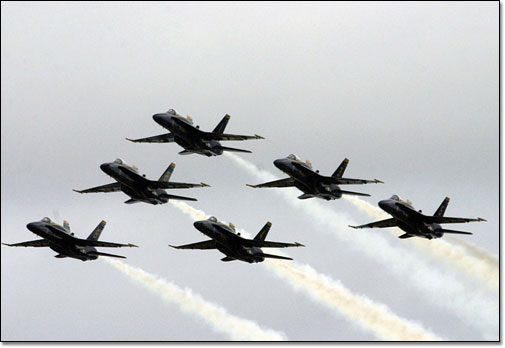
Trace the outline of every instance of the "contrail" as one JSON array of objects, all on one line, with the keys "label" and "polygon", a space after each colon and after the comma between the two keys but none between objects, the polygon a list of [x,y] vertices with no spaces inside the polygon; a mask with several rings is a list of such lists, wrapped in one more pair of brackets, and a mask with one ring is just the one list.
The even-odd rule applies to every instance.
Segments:
[{"label": "contrail", "polygon": [[[341,213],[337,213],[327,206],[323,206],[319,202],[306,200],[302,202],[298,200],[290,189],[280,189],[272,191],[283,196],[288,203],[300,209],[311,216],[315,222],[329,227],[332,234],[380,263],[387,269],[400,278],[407,281],[427,293],[427,298],[437,305],[454,311],[460,319],[480,329],[486,337],[497,337],[499,320],[498,305],[495,297],[491,298],[485,297],[480,294],[473,293],[451,274],[441,272],[433,267],[424,260],[401,248],[390,245],[388,240],[373,231],[358,231],[364,233],[358,233],[342,228],[350,223],[350,219]],[[259,169],[253,164],[233,154],[225,153],[228,158],[232,159],[235,164],[254,175],[260,180],[276,180],[275,176],[268,172]],[[324,231],[329,231],[325,227]]]},{"label": "contrail", "polygon": [[[444,260],[452,267],[467,275],[480,279],[490,289],[497,292],[499,288],[499,269],[497,259],[488,253],[473,246],[471,244],[449,236],[449,240],[457,242],[459,246],[451,244],[444,240],[438,240],[434,242],[417,238],[408,241],[424,252],[431,254]],[[381,210],[373,206],[369,203],[357,197],[344,196],[345,199],[360,209],[366,212],[370,215],[378,219],[383,219],[389,217]],[[395,236],[398,230],[394,229]]]},{"label": "contrail", "polygon": [[181,310],[207,322],[214,331],[228,335],[233,340],[241,341],[245,340],[260,341],[278,341],[286,339],[284,334],[268,329],[263,329],[254,322],[231,315],[223,308],[215,304],[205,301],[201,296],[193,293],[188,287],[183,289],[174,284],[142,270],[142,269],[130,266],[124,263],[113,259],[103,258],[104,260],[118,269],[128,276],[162,297],[165,302],[178,304]]},{"label": "contrail", "polygon": [[[400,317],[393,313],[384,305],[375,303],[371,300],[363,296],[356,295],[346,288],[339,282],[333,280],[328,276],[318,273],[311,267],[307,265],[301,265],[293,261],[288,262],[266,260],[265,265],[277,275],[286,280],[296,289],[304,289],[312,299],[333,309],[356,322],[363,328],[374,332],[380,339],[397,341],[428,341],[441,340],[436,336],[430,333],[420,326]],[[205,219],[207,215],[204,211],[198,210],[183,202],[169,201],[175,206],[195,220]],[[249,237],[248,233],[241,230],[242,236]]]}]

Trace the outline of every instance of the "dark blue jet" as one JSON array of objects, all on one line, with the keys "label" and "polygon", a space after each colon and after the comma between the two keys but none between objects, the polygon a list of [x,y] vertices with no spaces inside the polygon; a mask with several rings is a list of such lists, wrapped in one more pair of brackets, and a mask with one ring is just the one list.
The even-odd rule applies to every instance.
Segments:
[{"label": "dark blue jet", "polygon": [[250,263],[262,262],[266,258],[271,258],[293,260],[287,257],[263,253],[261,249],[263,247],[281,248],[288,247],[299,247],[304,245],[297,243],[289,243],[265,241],[267,235],[271,226],[271,222],[267,222],[254,239],[246,239],[242,237],[236,232],[233,224],[226,225],[218,221],[215,217],[211,216],[209,219],[195,222],[194,227],[207,236],[211,238],[211,240],[180,246],[170,246],[177,249],[217,249],[227,256],[220,261],[230,261],[239,260]]},{"label": "dark blue jet", "polygon": [[95,247],[138,247],[133,244],[122,244],[98,241],[101,233],[105,226],[106,222],[102,220],[99,224],[88,237],[87,239],[82,239],[74,237],[74,233],[70,233],[70,226],[66,220],[62,226],[52,222],[49,218],[45,217],[40,221],[28,223],[27,228],[35,234],[43,238],[42,239],[12,244],[1,243],[13,247],[48,247],[58,253],[55,257],[58,258],[66,258],[66,257],[78,259],[84,261],[95,260],[100,256],[114,257],[121,258],[127,258],[119,255],[103,253],[96,250]]},{"label": "dark blue jet", "polygon": [[285,158],[278,159],[273,162],[276,167],[291,177],[274,181],[256,185],[246,185],[254,188],[273,187],[279,188],[286,187],[296,187],[305,193],[297,197],[300,199],[306,199],[315,197],[327,200],[332,200],[341,198],[343,194],[366,196],[371,196],[368,194],[342,190],[337,185],[351,184],[384,183],[377,179],[371,180],[343,178],[342,176],[349,161],[346,157],[341,164],[331,176],[324,176],[320,175],[318,170],[314,171],[309,161],[303,162],[297,155],[291,154]]},{"label": "dark blue jet", "polygon": [[378,203],[379,207],[394,217],[392,218],[371,223],[359,226],[349,226],[356,229],[363,228],[375,228],[398,227],[406,233],[400,236],[401,239],[410,238],[415,236],[425,238],[430,240],[434,238],[441,238],[445,233],[454,234],[462,234],[471,235],[471,232],[458,231],[442,228],[441,223],[465,223],[475,221],[487,221],[479,217],[475,219],[469,218],[443,217],[444,214],[450,200],[447,196],[432,216],[422,214],[422,210],[416,211],[409,201],[402,201],[397,195],[393,195],[390,199],[382,200]]},{"label": "dark blue jet", "polygon": [[103,171],[117,181],[117,182],[96,187],[84,190],[73,190],[79,193],[104,192],[114,192],[121,191],[132,198],[124,202],[130,204],[139,202],[143,202],[155,205],[167,203],[169,199],[196,201],[198,199],[168,194],[164,189],[176,189],[196,187],[209,187],[204,183],[197,184],[173,182],[169,181],[175,167],[173,162],[169,166],[161,176],[158,181],[146,180],[145,175],[140,175],[136,166],[131,166],[125,163],[120,159],[116,159],[114,162],[101,164],[100,167]]},{"label": "dark blue jet", "polygon": [[166,129],[170,131],[170,133],[139,139],[126,139],[133,142],[150,143],[160,143],[175,142],[185,149],[178,154],[185,155],[195,153],[210,157],[220,155],[225,151],[251,153],[251,151],[227,147],[222,146],[219,141],[256,139],[265,139],[258,135],[251,136],[245,135],[226,134],[224,131],[231,116],[226,114],[212,132],[206,132],[199,129],[199,126],[194,126],[190,116],[184,117],[171,108],[165,113],[160,113],[153,115],[153,120]]}]

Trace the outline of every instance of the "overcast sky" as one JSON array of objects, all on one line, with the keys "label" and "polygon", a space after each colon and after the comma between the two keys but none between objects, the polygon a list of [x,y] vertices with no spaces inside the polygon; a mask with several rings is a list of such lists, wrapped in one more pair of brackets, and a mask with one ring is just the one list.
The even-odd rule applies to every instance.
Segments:
[{"label": "overcast sky", "polygon": [[[172,161],[177,164],[172,181],[206,182],[212,187],[178,191],[174,193],[199,198],[191,205],[254,234],[269,220],[273,223],[268,240],[303,243],[308,247],[289,250],[290,256],[337,280],[356,293],[388,306],[395,314],[419,323],[444,339],[459,340],[497,339],[497,332],[485,332],[433,300],[447,295],[417,288],[351,243],[333,237],[321,224],[271,190],[245,187],[260,181],[226,157],[178,156],[182,148],[175,144],[134,144],[125,140],[164,133],[151,116],[172,108],[191,117],[204,130],[212,130],[225,114],[231,115],[226,132],[238,134],[260,134],[267,139],[222,144],[254,151],[239,156],[283,178],[272,162],[293,152],[329,176],[345,157],[350,158],[345,177],[384,180],[382,185],[346,186],[348,190],[370,193],[364,200],[373,204],[394,194],[412,201],[416,208],[432,214],[447,195],[451,200],[445,215],[487,218],[487,222],[450,226],[475,233],[462,239],[498,256],[499,226],[498,2],[362,3],[1,3],[1,241],[10,243],[36,239],[24,226],[45,216],[60,221],[67,219],[77,237],[85,238],[102,218],[108,222],[101,240],[137,243],[139,249],[120,249],[128,263],[190,289],[234,314],[283,333],[291,340],[376,340],[377,336],[309,298],[266,270],[265,265],[218,261],[224,256],[217,251],[173,250],[167,244],[186,244],[206,239],[192,225],[192,221],[171,205],[123,204],[129,198],[121,193],[79,195],[72,191],[112,182],[98,165],[119,158],[138,167],[148,178],[157,179]],[[203,322],[180,311],[177,305],[168,305],[102,261],[84,262],[72,259],[55,259],[53,251],[43,248],[1,248],[1,339],[6,340],[227,340]],[[373,230],[394,247],[414,255],[435,270],[464,284],[464,291],[497,304],[499,294],[483,290],[478,282],[413,247],[409,240],[401,240],[387,230]],[[344,200],[318,202],[349,218],[341,227],[378,220]],[[348,230],[349,234],[372,232]]]}]

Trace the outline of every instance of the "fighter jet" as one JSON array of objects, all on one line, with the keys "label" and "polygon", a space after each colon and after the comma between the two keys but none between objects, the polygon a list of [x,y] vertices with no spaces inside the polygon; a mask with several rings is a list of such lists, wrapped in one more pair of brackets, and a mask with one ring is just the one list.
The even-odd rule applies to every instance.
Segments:
[{"label": "fighter jet", "polygon": [[232,140],[265,139],[258,135],[251,136],[245,135],[226,134],[224,131],[231,116],[226,114],[211,133],[200,130],[198,125],[195,126],[190,116],[185,117],[179,114],[175,110],[171,109],[164,113],[160,113],[153,115],[154,121],[171,132],[169,133],[138,139],[126,139],[133,142],[152,143],[160,143],[175,142],[185,149],[178,154],[185,155],[196,153],[210,157],[221,155],[224,151],[250,153],[252,151],[222,146],[219,141]]},{"label": "fighter jet", "polygon": [[13,244],[1,243],[12,247],[48,247],[58,253],[55,257],[58,258],[66,258],[66,257],[78,259],[84,261],[95,260],[100,256],[114,257],[121,258],[127,258],[123,256],[105,253],[97,251],[94,247],[138,247],[133,244],[122,244],[98,241],[101,233],[105,226],[106,222],[102,220],[89,236],[85,239],[74,237],[74,233],[71,233],[69,223],[65,220],[62,226],[51,221],[48,217],[44,217],[41,221],[33,222],[27,224],[27,228],[35,234],[43,238],[41,239]]},{"label": "fighter jet", "polygon": [[246,185],[254,188],[273,187],[296,187],[305,193],[297,197],[300,199],[307,199],[315,197],[327,200],[332,200],[341,198],[343,194],[366,196],[371,196],[368,194],[341,190],[338,185],[351,184],[384,183],[377,179],[371,180],[343,178],[342,176],[349,161],[346,157],[341,164],[331,176],[323,176],[319,174],[319,170],[313,171],[310,161],[303,162],[298,156],[291,154],[284,158],[278,159],[273,162],[276,167],[290,176],[287,178],[256,185]]},{"label": "fighter jet", "polygon": [[443,217],[450,199],[447,196],[432,216],[422,214],[422,210],[416,211],[412,206],[410,201],[402,201],[397,195],[393,195],[390,199],[385,200],[381,200],[378,204],[382,209],[393,216],[392,218],[371,223],[359,226],[348,226],[356,229],[363,228],[373,228],[398,227],[406,233],[398,237],[402,239],[409,238],[416,236],[425,238],[430,240],[434,238],[441,238],[445,233],[454,234],[462,234],[471,235],[472,233],[468,232],[458,231],[442,228],[441,223],[463,223],[475,221],[487,221],[479,217],[478,219],[467,218]]},{"label": "fighter jet", "polygon": [[83,190],[72,190],[79,193],[102,192],[114,192],[121,191],[132,198],[123,203],[129,204],[143,202],[155,205],[167,203],[169,199],[196,201],[198,200],[193,198],[167,194],[164,189],[175,189],[197,187],[209,187],[204,183],[197,184],[173,182],[169,181],[175,167],[175,163],[171,163],[161,176],[158,181],[149,180],[145,178],[145,174],[140,175],[137,167],[133,165],[131,166],[125,163],[120,159],[116,159],[114,162],[101,164],[100,167],[103,171],[117,181],[117,182]]},{"label": "fighter jet", "polygon": [[233,224],[227,225],[219,221],[212,215],[209,219],[195,222],[194,224],[195,228],[212,239],[187,245],[177,246],[170,246],[177,249],[217,249],[227,256],[220,261],[230,261],[239,260],[250,263],[262,262],[266,258],[274,258],[278,259],[293,260],[287,257],[263,253],[260,247],[271,247],[275,248],[294,247],[305,246],[299,243],[289,243],[264,241],[271,227],[271,222],[267,222],[254,239],[246,239],[242,237],[237,233]]}]

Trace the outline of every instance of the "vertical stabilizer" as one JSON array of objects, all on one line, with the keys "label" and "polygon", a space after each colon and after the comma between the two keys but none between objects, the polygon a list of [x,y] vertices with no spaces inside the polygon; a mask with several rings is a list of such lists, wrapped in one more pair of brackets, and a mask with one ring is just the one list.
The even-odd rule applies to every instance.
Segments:
[{"label": "vertical stabilizer", "polygon": [[69,223],[67,220],[64,220],[63,223],[63,227],[69,232],[70,232],[70,228]]},{"label": "vertical stabilizer", "polygon": [[87,240],[97,241],[99,239],[100,235],[104,228],[106,224],[106,221],[102,220],[88,237]]},{"label": "vertical stabilizer", "polygon": [[175,163],[171,163],[168,167],[163,173],[161,176],[158,181],[163,182],[168,182],[173,172],[175,167]]},{"label": "vertical stabilizer", "polygon": [[224,117],[215,128],[213,131],[213,133],[215,133],[222,134],[224,131],[230,118],[230,115],[226,114]]},{"label": "vertical stabilizer", "polygon": [[269,231],[272,224],[271,222],[267,222],[264,226],[254,238],[254,240],[264,241]]},{"label": "vertical stabilizer", "polygon": [[450,198],[448,197],[446,197],[441,204],[434,214],[434,216],[441,217],[443,216],[450,200]]},{"label": "vertical stabilizer", "polygon": [[345,170],[349,161],[346,157],[339,166],[332,175],[332,177],[336,178],[340,178],[342,177]]}]

